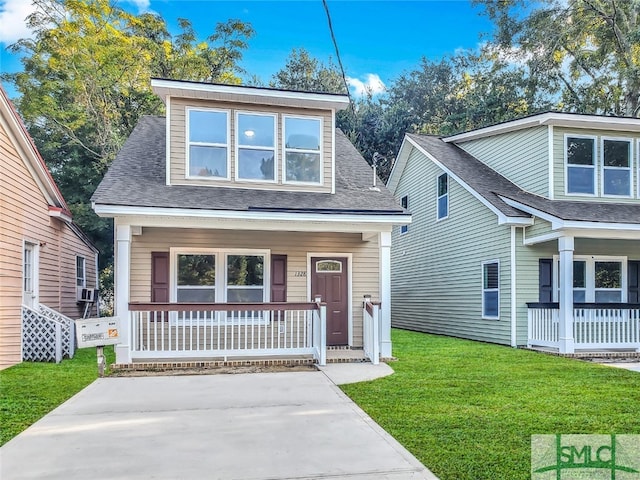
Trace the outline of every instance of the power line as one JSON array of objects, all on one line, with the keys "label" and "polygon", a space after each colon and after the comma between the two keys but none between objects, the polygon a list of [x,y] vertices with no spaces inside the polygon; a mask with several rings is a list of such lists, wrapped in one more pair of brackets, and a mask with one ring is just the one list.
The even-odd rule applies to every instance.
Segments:
[{"label": "power line", "polygon": [[339,51],[338,45],[336,40],[333,28],[330,14],[327,2],[327,0],[323,0],[323,4],[327,17],[329,30],[331,35],[332,41],[334,45],[338,62],[340,68],[343,81],[347,94],[352,112],[355,117],[355,109],[353,100],[351,97],[343,65]]}]

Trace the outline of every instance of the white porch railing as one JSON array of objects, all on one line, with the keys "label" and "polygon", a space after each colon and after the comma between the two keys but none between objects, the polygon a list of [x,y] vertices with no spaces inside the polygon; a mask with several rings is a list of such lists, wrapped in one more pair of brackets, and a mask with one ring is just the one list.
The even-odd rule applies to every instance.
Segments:
[{"label": "white porch railing", "polygon": [[263,303],[241,304],[183,304],[156,303],[152,304],[129,304],[131,359],[206,358],[251,357],[268,356],[313,355],[320,365],[326,364],[326,305],[316,303]]},{"label": "white porch railing", "polygon": [[363,347],[365,355],[371,360],[372,364],[379,364],[380,360],[380,324],[379,319],[380,303],[373,303],[366,299],[364,300],[363,307]]},{"label": "white porch railing", "polygon": [[[576,349],[640,349],[640,305],[636,304],[578,304],[574,305],[573,324],[574,344]],[[528,346],[559,347],[558,333],[559,329],[559,309],[558,304],[530,304],[528,306]]]},{"label": "white porch railing", "polygon": [[27,361],[54,361],[58,363],[65,357],[73,358],[75,350],[75,323],[69,318],[54,310],[40,304],[37,310],[22,305],[22,360]]}]

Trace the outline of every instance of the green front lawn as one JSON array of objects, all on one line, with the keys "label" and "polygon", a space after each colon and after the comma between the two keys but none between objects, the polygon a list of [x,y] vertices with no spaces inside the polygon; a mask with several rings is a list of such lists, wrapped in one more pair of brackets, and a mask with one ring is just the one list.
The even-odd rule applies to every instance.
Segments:
[{"label": "green front lawn", "polygon": [[[65,359],[60,364],[46,363],[24,362],[4,370],[0,371],[0,445],[4,444],[49,412],[91,383],[97,378],[96,348],[86,348],[77,351],[73,359]],[[114,362],[113,347],[106,347],[105,352],[107,365]]]},{"label": "green front lawn", "polygon": [[485,479],[530,479],[531,434],[594,433],[640,434],[640,374],[616,368],[488,344],[406,331],[393,330],[393,353],[399,360],[391,364],[396,374],[375,381],[342,386],[343,390],[374,419],[442,480]]}]

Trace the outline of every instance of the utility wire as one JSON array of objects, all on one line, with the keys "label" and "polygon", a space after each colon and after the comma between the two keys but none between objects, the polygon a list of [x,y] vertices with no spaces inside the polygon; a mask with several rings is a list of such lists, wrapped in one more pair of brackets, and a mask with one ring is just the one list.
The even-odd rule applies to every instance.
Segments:
[{"label": "utility wire", "polygon": [[345,73],[334,32],[333,28],[330,14],[327,2],[327,0],[323,0],[323,5],[327,16],[328,24],[329,29],[331,36],[335,49],[338,62],[340,68],[343,81],[347,94],[349,101],[352,113],[355,117],[355,109],[353,100],[351,97],[349,87],[347,82]]}]

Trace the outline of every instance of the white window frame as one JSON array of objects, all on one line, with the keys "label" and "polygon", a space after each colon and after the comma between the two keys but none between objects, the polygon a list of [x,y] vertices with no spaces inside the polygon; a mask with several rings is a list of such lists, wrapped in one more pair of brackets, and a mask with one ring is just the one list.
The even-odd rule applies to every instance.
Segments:
[{"label": "white window frame", "polygon": [[[185,178],[190,180],[213,181],[229,181],[231,178],[231,126],[231,111],[227,109],[223,109],[199,107],[185,107]],[[207,112],[226,113],[226,144],[203,142],[190,142],[190,112],[194,111]],[[195,176],[190,175],[190,146],[194,146],[217,147],[223,147],[227,149],[226,168],[226,176],[215,177]]]},{"label": "white window frame", "polygon": [[[324,185],[324,121],[323,117],[315,116],[289,115],[282,115],[282,148],[281,152],[282,164],[282,184],[299,185],[320,186]],[[315,120],[319,121],[319,151],[313,150],[291,149],[287,149],[286,144],[286,119],[292,119]],[[286,154],[288,150],[293,152],[319,154],[319,182],[304,182],[287,180],[286,169]]]},{"label": "white window frame", "polygon": [[[481,277],[482,307],[481,314],[482,312],[482,319],[491,320],[500,320],[500,299],[501,301],[500,288],[501,283],[500,280],[500,261],[497,259],[484,261],[482,263]],[[498,288],[484,288],[484,279],[485,265],[496,264],[498,269],[498,274],[497,278],[498,282]],[[485,292],[497,292],[497,308],[498,316],[491,316],[485,315]]]},{"label": "white window frame", "polygon": [[[277,129],[278,125],[277,116],[278,115],[264,112],[248,111],[235,110],[234,130],[235,134],[234,151],[234,178],[237,182],[260,183],[277,183],[278,179],[278,157],[277,155],[278,149],[277,145],[278,141]],[[241,146],[239,140],[239,117],[242,115],[248,115],[269,117],[273,118],[273,134],[274,144],[272,147],[262,146]],[[269,149],[273,150],[274,162],[274,172],[273,179],[269,180],[261,179],[255,179],[241,178],[239,175],[239,150],[241,149],[260,150],[265,150]]]},{"label": "white window frame", "polygon": [[[570,134],[568,133],[564,135],[564,188],[566,196],[598,197],[597,169],[598,161],[597,151],[598,137],[593,135],[575,134]],[[589,139],[593,140],[593,150],[592,154],[593,162],[592,169],[594,192],[592,193],[569,192],[569,168],[571,168],[568,162],[568,138],[576,138]],[[586,165],[577,165],[575,166],[581,168],[590,167]]]},{"label": "white window frame", "polygon": [[[600,141],[600,186],[602,197],[619,198],[633,198],[633,158],[634,152],[633,139],[628,137],[621,137],[601,136]],[[604,161],[604,144],[606,140],[613,141],[623,141],[629,144],[629,154],[628,158],[629,162],[629,167],[606,167]],[[605,194],[605,170],[627,170],[629,173],[629,193],[625,195]]]},{"label": "white window frame", "polygon": [[[239,255],[262,256],[264,257],[263,287],[264,291],[263,296],[263,303],[268,303],[270,300],[270,250],[258,249],[209,249],[182,247],[172,247],[170,250],[170,302],[177,303],[177,259],[178,255],[211,255],[215,257],[216,272],[215,277],[215,284],[214,288],[215,292],[216,303],[227,303],[227,257],[230,255]],[[221,315],[219,317],[221,322],[235,323],[230,320],[227,322],[225,313],[220,311]],[[260,322],[266,322],[269,320],[268,316],[260,315]],[[175,320],[177,316],[171,317]]]},{"label": "white window frame", "polygon": [[[450,177],[445,171],[436,177],[436,221],[446,220],[449,216],[450,206],[449,199]],[[446,193],[442,195],[439,195],[439,189],[440,179],[442,176],[446,176]],[[441,198],[446,198],[446,204],[447,214],[444,216],[440,216],[440,206],[439,208]]]},{"label": "white window frame", "polygon": [[[595,289],[595,262],[621,262],[621,303],[627,303],[628,289],[627,280],[627,273],[628,257],[624,256],[608,256],[600,255],[596,256],[582,255],[573,255],[573,261],[585,261],[585,303],[595,303],[595,296],[596,290],[619,290],[617,289]],[[559,256],[554,254],[553,258],[554,264],[553,287],[553,302],[559,302]]]},{"label": "white window frame", "polygon": [[[405,195],[401,197],[401,205],[404,209],[408,210],[409,208],[409,195]],[[401,225],[400,228],[400,234],[403,235],[408,233],[409,229],[409,225]]]},{"label": "white window frame", "polygon": [[[87,286],[87,278],[86,259],[85,257],[78,255],[75,256],[76,284],[76,298],[80,298],[79,295],[82,289],[85,289]],[[82,278],[78,276],[78,260],[82,260],[82,272],[83,276],[81,285],[78,285],[78,281]]]}]

